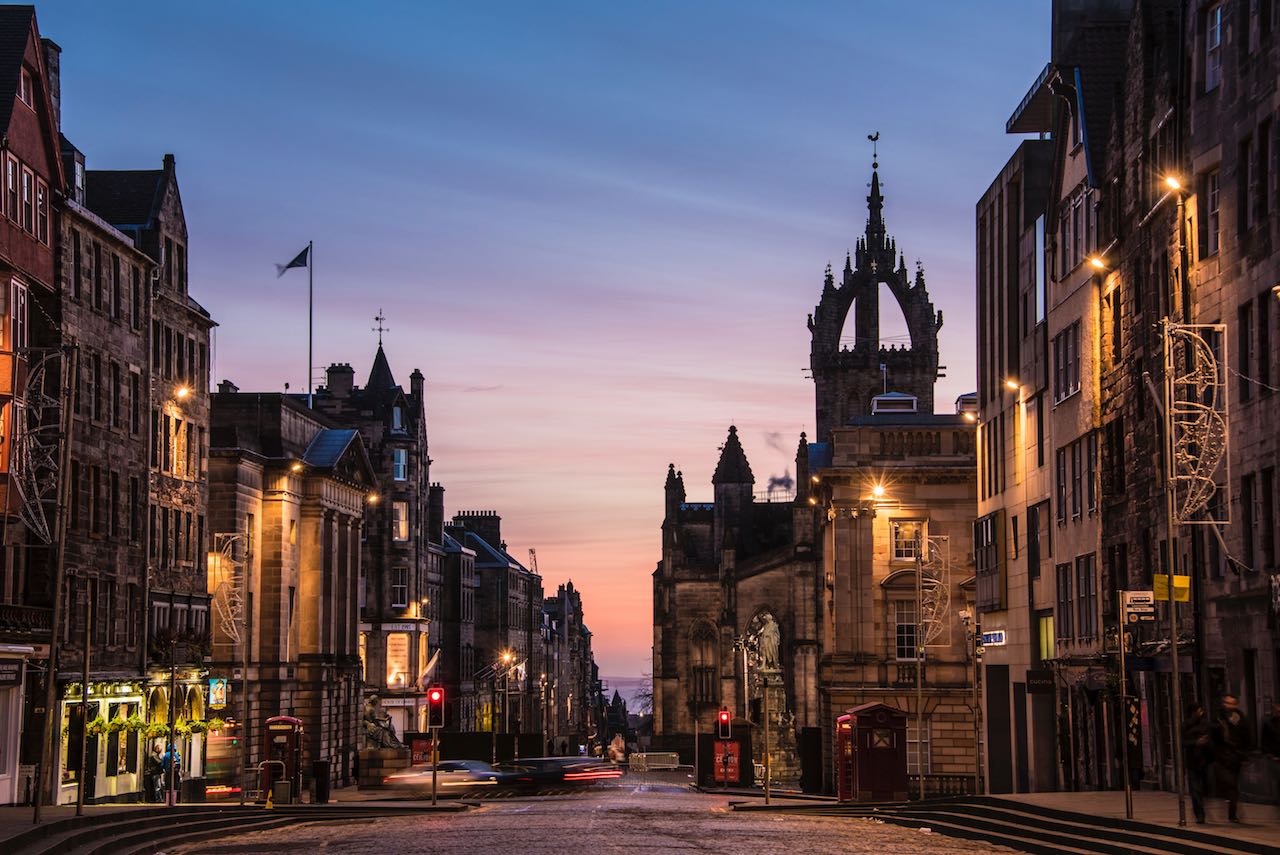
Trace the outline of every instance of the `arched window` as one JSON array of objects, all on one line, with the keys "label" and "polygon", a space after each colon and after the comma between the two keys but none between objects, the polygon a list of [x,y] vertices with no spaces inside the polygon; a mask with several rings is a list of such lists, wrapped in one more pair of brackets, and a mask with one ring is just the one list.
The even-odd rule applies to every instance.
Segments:
[{"label": "arched window", "polygon": [[695,704],[715,704],[718,700],[718,693],[716,689],[716,679],[717,663],[715,630],[706,622],[695,625],[691,633],[691,660],[692,696]]}]

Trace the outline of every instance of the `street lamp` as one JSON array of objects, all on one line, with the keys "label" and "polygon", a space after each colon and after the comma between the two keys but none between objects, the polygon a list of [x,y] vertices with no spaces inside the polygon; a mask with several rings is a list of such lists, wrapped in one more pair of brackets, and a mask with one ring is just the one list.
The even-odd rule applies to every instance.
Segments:
[{"label": "street lamp", "polygon": [[879,484],[875,484],[872,489],[872,493],[875,498],[880,499],[885,496],[885,489],[883,485]]},{"label": "street lamp", "polygon": [[186,398],[191,394],[191,389],[187,386],[183,385],[178,387],[175,391],[175,397],[181,400]]}]

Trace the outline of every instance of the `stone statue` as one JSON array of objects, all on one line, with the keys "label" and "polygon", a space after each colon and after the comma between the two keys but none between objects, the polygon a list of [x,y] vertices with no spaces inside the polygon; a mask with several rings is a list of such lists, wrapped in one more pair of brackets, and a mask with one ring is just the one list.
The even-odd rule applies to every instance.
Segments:
[{"label": "stone statue", "polygon": [[388,713],[383,710],[377,696],[371,696],[365,701],[363,718],[365,731],[365,747],[374,748],[399,748],[404,746],[396,735],[394,726]]},{"label": "stone statue", "polygon": [[771,616],[767,616],[764,621],[759,632],[758,641],[758,648],[762,668],[766,670],[777,670],[779,666],[779,633],[777,625]]}]

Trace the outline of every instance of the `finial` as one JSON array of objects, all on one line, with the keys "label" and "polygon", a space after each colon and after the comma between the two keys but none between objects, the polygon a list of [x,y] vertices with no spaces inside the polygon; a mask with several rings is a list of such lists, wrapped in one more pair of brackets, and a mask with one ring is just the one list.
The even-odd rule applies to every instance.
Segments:
[{"label": "finial", "polygon": [[390,329],[385,327],[384,324],[386,318],[381,307],[378,312],[373,318],[377,324],[377,326],[371,329],[378,333],[378,343],[381,348],[382,345],[382,334],[386,331],[390,331]]},{"label": "finial", "polygon": [[868,140],[873,143],[873,169],[878,169],[878,141],[880,138],[880,134],[878,131],[867,135]]}]

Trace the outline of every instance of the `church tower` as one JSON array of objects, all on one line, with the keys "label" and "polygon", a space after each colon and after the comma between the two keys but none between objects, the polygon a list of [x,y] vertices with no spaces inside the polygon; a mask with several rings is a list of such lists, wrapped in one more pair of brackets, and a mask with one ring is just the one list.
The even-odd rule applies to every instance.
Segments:
[{"label": "church tower", "polygon": [[[807,323],[812,336],[810,368],[815,383],[817,442],[829,442],[831,429],[847,424],[852,417],[870,414],[873,396],[889,391],[915,395],[920,412],[932,413],[934,404],[934,384],[938,374],[938,331],[942,324],[941,311],[936,313],[927,293],[922,264],[911,278],[894,239],[886,234],[877,160],[873,162],[865,235],[858,238],[854,253],[847,258],[839,286],[828,264],[819,303]],[[904,316],[910,337],[910,345],[885,347],[880,338],[880,284],[888,286]],[[854,312],[853,341],[841,341],[850,310]]]}]

